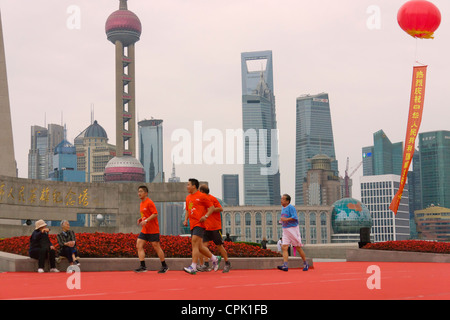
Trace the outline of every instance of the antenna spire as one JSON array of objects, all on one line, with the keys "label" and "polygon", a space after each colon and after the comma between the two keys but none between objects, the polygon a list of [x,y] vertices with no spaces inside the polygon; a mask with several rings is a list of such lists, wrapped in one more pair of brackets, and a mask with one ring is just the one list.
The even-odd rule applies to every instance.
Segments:
[{"label": "antenna spire", "polygon": [[127,5],[127,0],[120,0],[120,5],[119,10],[128,10]]}]

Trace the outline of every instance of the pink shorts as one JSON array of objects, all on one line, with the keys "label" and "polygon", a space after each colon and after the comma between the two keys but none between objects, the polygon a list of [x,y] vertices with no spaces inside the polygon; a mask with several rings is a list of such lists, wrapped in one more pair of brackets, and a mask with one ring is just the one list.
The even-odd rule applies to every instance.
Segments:
[{"label": "pink shorts", "polygon": [[302,247],[303,245],[301,239],[300,231],[298,227],[293,227],[289,228],[283,228],[282,245],[291,245],[295,247]]}]

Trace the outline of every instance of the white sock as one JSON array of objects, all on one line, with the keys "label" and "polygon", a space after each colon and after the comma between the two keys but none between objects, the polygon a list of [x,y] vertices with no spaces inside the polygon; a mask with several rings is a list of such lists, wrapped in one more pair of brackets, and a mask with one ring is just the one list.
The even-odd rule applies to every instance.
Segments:
[{"label": "white sock", "polygon": [[211,260],[211,261],[215,262],[219,260],[218,259],[215,255],[212,255]]},{"label": "white sock", "polygon": [[197,263],[192,263],[191,266],[196,272],[197,270]]}]

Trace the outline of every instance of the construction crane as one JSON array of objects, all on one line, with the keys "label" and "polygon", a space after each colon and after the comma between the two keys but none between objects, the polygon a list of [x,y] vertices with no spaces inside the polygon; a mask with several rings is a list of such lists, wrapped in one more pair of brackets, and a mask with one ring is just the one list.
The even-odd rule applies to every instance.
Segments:
[{"label": "construction crane", "polygon": [[345,198],[348,198],[349,196],[349,181],[351,177],[360,167],[362,165],[363,161],[360,162],[357,166],[350,174],[348,173],[349,167],[349,159],[347,156],[347,160],[345,174],[344,180],[345,186],[344,184],[345,190]]}]

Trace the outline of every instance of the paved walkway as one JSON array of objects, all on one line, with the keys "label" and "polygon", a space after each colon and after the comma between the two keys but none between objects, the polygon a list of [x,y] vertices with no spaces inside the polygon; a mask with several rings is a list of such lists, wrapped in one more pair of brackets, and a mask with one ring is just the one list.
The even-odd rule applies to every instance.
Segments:
[{"label": "paved walkway", "polygon": [[[158,274],[154,271],[138,274],[131,271],[121,272],[81,272],[77,274],[68,274],[64,272],[39,274],[30,272],[0,273],[0,299],[35,300],[62,300],[66,299],[99,300],[117,299],[121,300],[136,299],[161,300],[272,300],[290,299],[294,300],[317,299],[379,299],[383,300],[394,299],[408,300],[413,299],[450,299],[450,265],[443,263],[344,262],[317,262],[314,269],[307,272],[297,269],[291,269],[287,272],[276,270],[232,270],[227,275],[220,272],[200,273],[190,275],[182,271],[170,271],[165,274]],[[79,285],[80,289],[75,288]]]}]

